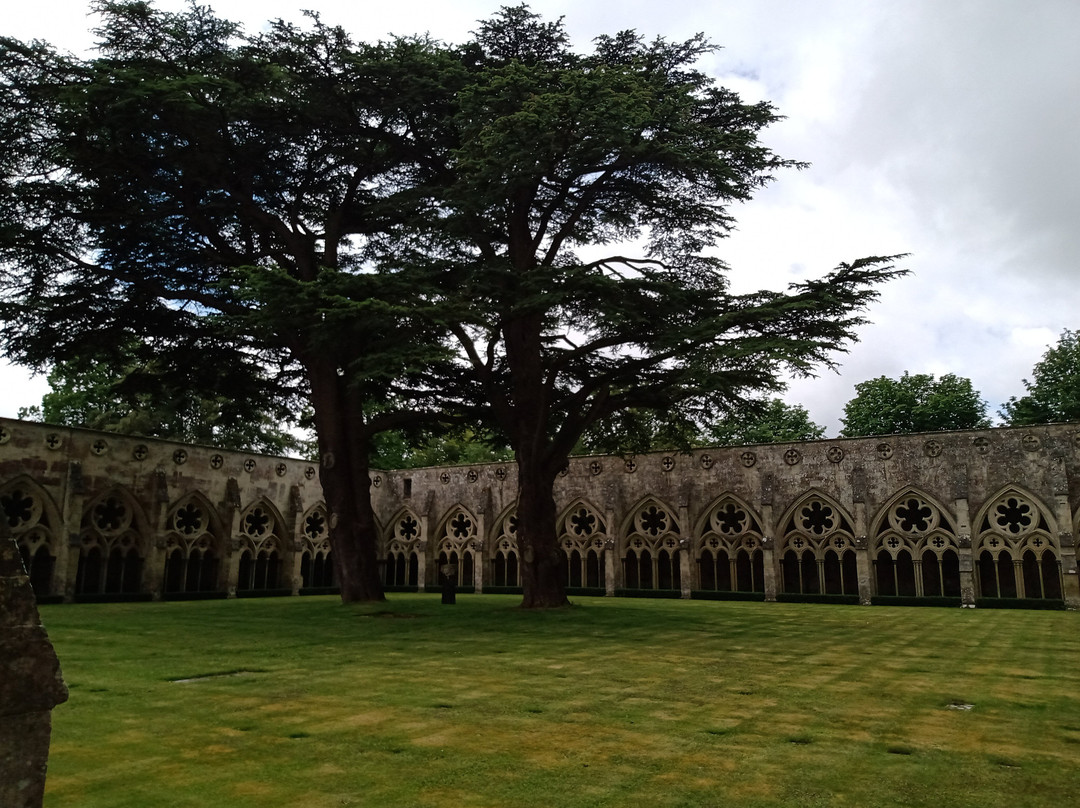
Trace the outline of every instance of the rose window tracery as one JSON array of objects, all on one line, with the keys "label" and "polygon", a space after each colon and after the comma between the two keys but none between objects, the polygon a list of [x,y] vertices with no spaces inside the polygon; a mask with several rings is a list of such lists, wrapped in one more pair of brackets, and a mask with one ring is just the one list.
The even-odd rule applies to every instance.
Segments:
[{"label": "rose window tracery", "polygon": [[571,529],[573,533],[579,536],[590,536],[595,532],[597,519],[587,508],[583,507],[572,513],[569,520]]},{"label": "rose window tracery", "polygon": [[932,529],[936,521],[934,511],[928,504],[918,498],[908,498],[896,506],[892,511],[893,523],[899,530],[909,533],[924,533]]},{"label": "rose window tracery", "polygon": [[405,541],[411,541],[419,536],[419,523],[412,515],[408,514],[401,518],[398,522],[396,530],[398,538]]},{"label": "rose window tracery", "polygon": [[732,535],[742,533],[747,529],[749,518],[745,510],[733,503],[727,503],[716,510],[714,517],[715,528],[718,532],[728,535]]},{"label": "rose window tracery", "polygon": [[259,537],[266,535],[269,531],[271,520],[270,514],[260,507],[256,507],[247,513],[242,522],[243,530],[248,536]]},{"label": "rose window tracery", "polygon": [[833,529],[836,524],[835,514],[832,507],[818,500],[814,500],[799,510],[799,517],[802,528],[816,535],[821,535]]},{"label": "rose window tracery", "polygon": [[202,511],[198,506],[193,503],[189,503],[180,507],[173,516],[173,526],[176,531],[185,535],[190,536],[198,532],[202,529],[204,524]]},{"label": "rose window tracery", "polygon": [[448,523],[448,532],[452,538],[458,539],[467,538],[472,535],[473,529],[473,521],[464,513],[459,511]]},{"label": "rose window tracery", "polygon": [[0,497],[0,506],[7,520],[8,526],[13,529],[23,527],[37,521],[41,508],[32,495],[20,489],[14,489],[9,493]]},{"label": "rose window tracery", "polygon": [[654,537],[659,535],[669,529],[670,519],[667,512],[655,505],[651,505],[639,512],[637,520],[640,531]]},{"label": "rose window tracery", "polygon": [[322,537],[326,530],[326,519],[325,514],[320,511],[314,511],[305,519],[304,530],[305,535],[312,541],[316,541]]},{"label": "rose window tracery", "polygon": [[993,524],[1004,531],[1014,535],[1018,535],[1028,530],[1034,526],[1034,510],[1031,505],[1016,497],[1009,497],[996,505],[993,512]]},{"label": "rose window tracery", "polygon": [[95,505],[92,512],[92,520],[95,527],[103,533],[113,533],[123,530],[130,524],[131,515],[126,505],[116,497],[108,497]]}]

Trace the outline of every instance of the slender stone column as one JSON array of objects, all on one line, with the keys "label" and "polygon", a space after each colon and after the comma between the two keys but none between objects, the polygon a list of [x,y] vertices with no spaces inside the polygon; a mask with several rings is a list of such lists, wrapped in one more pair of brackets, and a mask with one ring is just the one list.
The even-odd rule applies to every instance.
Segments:
[{"label": "slender stone column", "polygon": [[0,536],[0,806],[7,808],[40,808],[43,800],[51,727],[51,711],[54,706],[67,700],[68,694],[54,650],[40,621],[32,589],[23,568],[17,544],[7,535],[6,520],[0,520],[4,535]]}]

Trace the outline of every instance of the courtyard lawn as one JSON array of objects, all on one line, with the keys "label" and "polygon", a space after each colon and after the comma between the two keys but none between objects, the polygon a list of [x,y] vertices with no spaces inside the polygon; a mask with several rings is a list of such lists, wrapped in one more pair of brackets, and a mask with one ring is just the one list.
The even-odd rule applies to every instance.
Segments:
[{"label": "courtyard lawn", "polygon": [[437,595],[393,595],[380,605],[344,606],[334,597],[41,607],[70,687],[70,701],[55,710],[46,804],[50,808],[181,806],[389,806],[393,808],[495,806],[854,806],[1057,806],[1075,804],[1080,790],[1080,617],[1077,613],[586,598],[563,610],[530,614],[517,609],[518,596],[459,596],[456,606],[442,606]]}]

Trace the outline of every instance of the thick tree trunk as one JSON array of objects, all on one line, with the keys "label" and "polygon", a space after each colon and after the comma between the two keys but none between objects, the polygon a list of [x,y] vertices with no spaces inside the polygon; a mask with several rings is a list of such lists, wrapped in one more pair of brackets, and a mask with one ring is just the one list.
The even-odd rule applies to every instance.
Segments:
[{"label": "thick tree trunk", "polygon": [[565,590],[562,554],[557,542],[556,509],[553,490],[555,478],[562,463],[554,459],[560,453],[550,444],[546,390],[543,385],[540,345],[540,317],[525,317],[507,324],[504,328],[508,359],[513,379],[513,402],[508,414],[506,426],[513,439],[518,471],[517,538],[521,559],[520,572],[524,596],[522,604],[523,608],[546,608],[564,606],[567,602]]},{"label": "thick tree trunk", "polygon": [[328,514],[329,534],[336,576],[343,603],[385,600],[379,573],[377,553],[378,538],[377,525],[371,500],[371,485],[369,473],[369,437],[365,429],[362,409],[349,393],[332,363],[315,361],[307,365],[320,453],[320,478]]},{"label": "thick tree trunk", "polygon": [[517,540],[521,557],[520,571],[523,590],[522,607],[527,608],[546,608],[562,606],[567,603],[564,578],[565,564],[557,542],[556,509],[553,491],[554,477],[541,468],[532,467],[519,454],[518,464]]}]

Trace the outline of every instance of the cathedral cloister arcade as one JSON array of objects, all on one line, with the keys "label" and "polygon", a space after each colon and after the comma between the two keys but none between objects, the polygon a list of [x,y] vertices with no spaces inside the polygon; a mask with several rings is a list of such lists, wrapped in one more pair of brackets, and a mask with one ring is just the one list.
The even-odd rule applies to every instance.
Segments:
[{"label": "cathedral cloister arcade", "polygon": [[[556,483],[558,545],[570,594],[618,595],[961,605],[1005,605],[1013,601],[1080,608],[1074,541],[1080,514],[1080,424],[730,448],[626,457],[573,458]],[[334,592],[333,556],[316,463],[0,419],[0,509],[6,529],[16,538],[38,599],[69,601],[286,595]],[[372,473],[372,492],[380,527],[379,557],[387,590],[436,590],[446,568],[462,592],[513,592],[520,586],[521,555],[516,539],[516,473],[512,463]]]}]

